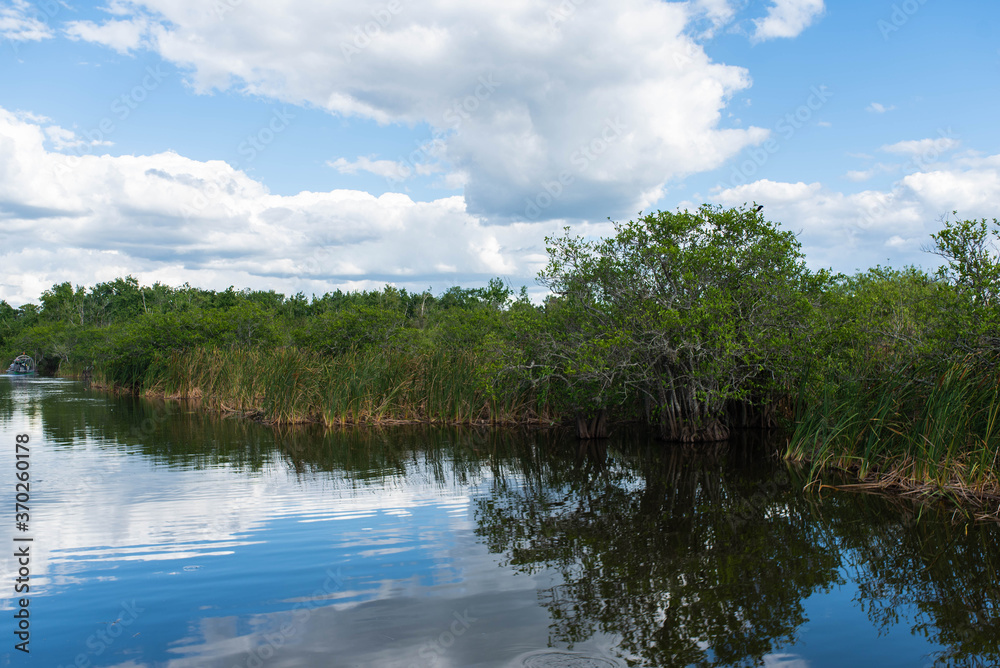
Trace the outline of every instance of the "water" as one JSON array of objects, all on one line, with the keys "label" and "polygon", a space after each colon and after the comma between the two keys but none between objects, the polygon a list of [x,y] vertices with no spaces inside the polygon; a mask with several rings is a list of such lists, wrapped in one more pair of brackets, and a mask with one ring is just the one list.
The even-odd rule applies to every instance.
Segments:
[{"label": "water", "polygon": [[[746,442],[690,454],[623,431],[605,447],[584,447],[556,433],[403,428],[324,432],[314,429],[275,430],[238,419],[221,419],[188,408],[110,397],[62,380],[0,378],[4,529],[0,585],[4,590],[0,654],[1,665],[237,668],[314,666],[451,667],[772,666],[776,667],[986,665],[1000,664],[997,573],[1000,545],[997,526],[953,523],[945,513],[925,512],[918,522],[913,505],[857,494],[803,495],[801,474],[766,456],[762,445]],[[15,650],[16,578],[15,537],[30,537],[30,655]],[[15,436],[19,432],[30,434],[30,521],[27,533],[14,529]]]}]

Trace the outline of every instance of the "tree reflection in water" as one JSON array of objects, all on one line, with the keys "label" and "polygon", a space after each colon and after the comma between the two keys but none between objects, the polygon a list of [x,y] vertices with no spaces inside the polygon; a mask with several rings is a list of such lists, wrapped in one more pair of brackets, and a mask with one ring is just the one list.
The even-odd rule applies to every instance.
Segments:
[{"label": "tree reflection in water", "polygon": [[899,621],[894,610],[907,605],[921,612],[912,622],[912,630],[948,647],[936,660],[939,665],[997,665],[996,574],[999,534],[995,526],[973,527],[968,533],[938,519],[908,520],[913,509],[896,507],[883,499],[850,495],[820,499],[802,493],[803,481],[794,470],[773,463],[761,464],[761,448],[747,443],[714,448],[632,447],[616,444],[609,454],[600,444],[583,444],[572,465],[554,447],[539,447],[519,458],[516,472],[503,465],[495,472],[493,494],[478,500],[478,531],[492,552],[505,555],[504,563],[527,574],[554,567],[563,582],[540,592],[540,601],[550,612],[550,643],[579,643],[599,632],[617,635],[622,658],[645,665],[743,666],[762,665],[764,657],[795,641],[805,619],[804,598],[844,582],[844,574],[858,574],[858,602],[883,630]]},{"label": "tree reflection in water", "polygon": [[[909,508],[886,508],[892,504],[880,498],[861,497],[852,499],[850,512],[827,512],[843,552],[851,555],[853,569],[857,574],[858,602],[875,625],[885,630],[897,624],[909,624],[914,632],[946,648],[935,659],[936,666],[1000,666],[1000,630],[998,570],[1000,563],[1000,532],[994,524],[965,525],[933,520],[916,520]],[[900,609],[911,604],[916,612],[908,616],[900,613]]]}]

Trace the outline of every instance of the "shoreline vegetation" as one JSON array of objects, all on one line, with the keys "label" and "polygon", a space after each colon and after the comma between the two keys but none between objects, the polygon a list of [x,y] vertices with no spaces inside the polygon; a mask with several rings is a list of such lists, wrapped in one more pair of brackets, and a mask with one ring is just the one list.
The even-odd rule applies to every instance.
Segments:
[{"label": "shoreline vegetation", "polygon": [[796,237],[763,217],[758,207],[719,208],[706,205],[695,211],[657,212],[614,226],[614,237],[593,240],[570,234],[546,239],[549,262],[538,278],[551,294],[539,305],[496,278],[484,288],[452,288],[440,294],[408,292],[389,286],[380,291],[286,296],[269,291],[140,285],[131,275],[87,288],[60,283],[19,309],[0,301],[0,355],[32,354],[42,374],[82,377],[98,387],[153,397],[196,400],[207,409],[238,413],[271,424],[314,422],[329,425],[410,423],[571,425],[582,438],[604,436],[608,423],[639,422],[651,426],[663,441],[695,444],[723,440],[736,430],[782,428],[789,434],[784,457],[810,466],[810,486],[822,491],[821,473],[847,471],[857,482],[836,488],[892,491],[924,499],[946,499],[990,517],[1000,512],[1000,479],[995,471],[1000,451],[1000,274],[998,221],[944,219],[927,248],[945,261],[939,270],[877,267],[851,275],[809,270]]}]

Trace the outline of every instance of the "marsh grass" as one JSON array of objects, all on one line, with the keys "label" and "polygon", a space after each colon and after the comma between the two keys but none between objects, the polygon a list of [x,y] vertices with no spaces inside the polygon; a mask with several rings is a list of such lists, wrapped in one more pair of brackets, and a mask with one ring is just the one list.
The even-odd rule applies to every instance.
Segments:
[{"label": "marsh grass", "polygon": [[871,374],[864,380],[825,385],[814,402],[801,402],[797,424],[786,451],[787,459],[810,462],[812,484],[818,484],[820,471],[831,468],[854,472],[862,485],[892,487],[927,496],[988,500],[1000,498],[1000,482],[995,471],[1000,444],[1000,382],[995,367],[970,358],[950,365],[940,374],[930,377],[913,370],[908,374]]},{"label": "marsh grass", "polygon": [[266,422],[280,424],[319,422],[329,425],[404,422],[426,422],[460,424],[551,421],[551,411],[538,401],[537,392],[525,384],[499,384],[492,360],[465,352],[408,353],[392,350],[352,350],[336,356],[295,348],[265,349],[203,348],[170,356],[156,377],[147,379],[146,393],[175,398],[198,399],[210,408],[253,415]]}]

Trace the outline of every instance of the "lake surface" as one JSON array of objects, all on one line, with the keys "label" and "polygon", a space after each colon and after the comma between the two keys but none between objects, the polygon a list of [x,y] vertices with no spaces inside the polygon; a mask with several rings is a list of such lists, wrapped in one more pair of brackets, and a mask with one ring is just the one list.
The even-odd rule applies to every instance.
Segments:
[{"label": "lake surface", "polygon": [[[917,514],[909,503],[841,493],[803,494],[801,473],[767,456],[767,444],[746,441],[713,448],[684,449],[621,430],[604,447],[586,446],[552,431],[479,431],[412,427],[324,432],[318,429],[274,429],[237,419],[223,419],[182,406],[110,397],[65,380],[0,378],[0,426],[4,479],[3,619],[0,665],[203,668],[376,666],[380,667],[747,666],[998,666],[1000,532],[995,525],[954,524],[946,513]],[[14,649],[19,600],[12,594],[19,569],[14,546],[30,545],[30,655]],[[27,532],[15,529],[15,437],[30,435],[30,520]]]}]

